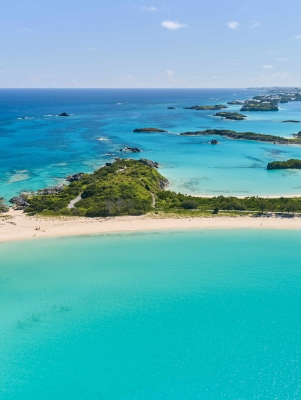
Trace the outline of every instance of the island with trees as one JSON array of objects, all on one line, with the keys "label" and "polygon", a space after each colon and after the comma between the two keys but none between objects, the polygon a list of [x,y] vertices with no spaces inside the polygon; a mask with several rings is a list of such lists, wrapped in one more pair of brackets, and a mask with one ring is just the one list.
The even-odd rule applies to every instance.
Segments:
[{"label": "island with trees", "polygon": [[215,105],[209,105],[201,106],[197,105],[189,107],[184,107],[183,109],[195,110],[199,111],[200,110],[219,110],[228,108],[228,107],[222,104],[219,104]]},{"label": "island with trees", "polygon": [[301,137],[297,136],[299,134],[296,134],[295,138],[286,138],[274,135],[261,134],[250,132],[242,132],[242,133],[231,130],[217,129],[209,129],[202,131],[188,132],[180,133],[181,136],[214,136],[214,135],[218,136],[222,136],[233,139],[238,140],[250,140],[263,142],[267,142],[277,144],[301,144]]},{"label": "island with trees", "polygon": [[268,170],[283,169],[301,169],[301,160],[297,159],[290,159],[286,161],[275,161],[268,163],[267,168]]},{"label": "island with trees", "polygon": [[245,120],[246,117],[247,116],[240,113],[234,112],[217,112],[217,113],[213,115],[216,116],[224,118],[228,120]]},{"label": "island with trees", "polygon": [[254,99],[250,100],[246,100],[240,110],[241,111],[278,111],[279,109],[277,100],[263,100]]}]

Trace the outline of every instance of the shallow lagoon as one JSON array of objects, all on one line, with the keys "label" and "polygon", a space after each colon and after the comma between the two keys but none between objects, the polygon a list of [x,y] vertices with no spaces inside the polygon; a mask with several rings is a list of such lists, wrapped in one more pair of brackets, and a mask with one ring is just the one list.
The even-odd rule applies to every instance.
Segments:
[{"label": "shallow lagoon", "polygon": [[301,372],[300,367],[301,280],[300,231],[260,231],[242,230],[207,230],[65,238],[5,243],[0,244],[1,265],[0,270],[1,337],[0,346],[0,396],[2,400],[69,399],[210,399],[257,399],[264,398],[295,399],[300,397]]},{"label": "shallow lagoon", "polygon": [[[301,124],[287,124],[280,121],[291,119],[301,120],[301,102],[282,104],[279,112],[249,113],[247,121],[225,121],[213,116],[213,111],[203,111],[183,110],[184,105],[224,103],[234,99],[244,99],[257,95],[258,91],[237,89],[189,90],[25,90],[0,90],[0,103],[1,107],[0,126],[1,159],[0,168],[0,195],[9,198],[24,190],[37,189],[62,182],[68,174],[81,171],[90,172],[116,156],[126,156],[118,150],[126,146],[138,146],[144,152],[134,156],[153,159],[162,165],[161,172],[170,179],[172,190],[196,194],[272,195],[291,194],[301,194],[301,171],[265,171],[267,163],[274,160],[285,160],[291,158],[301,158],[301,146],[284,146],[245,141],[235,141],[219,137],[220,146],[209,145],[210,138],[180,137],[176,134],[183,131],[213,128],[221,128],[289,136],[301,130]],[[132,133],[133,129],[146,126],[161,127],[171,132],[158,134]],[[67,118],[53,116],[64,111],[72,115]],[[230,106],[229,111],[238,111],[240,106]],[[176,106],[177,110],[167,110],[167,106]]]}]

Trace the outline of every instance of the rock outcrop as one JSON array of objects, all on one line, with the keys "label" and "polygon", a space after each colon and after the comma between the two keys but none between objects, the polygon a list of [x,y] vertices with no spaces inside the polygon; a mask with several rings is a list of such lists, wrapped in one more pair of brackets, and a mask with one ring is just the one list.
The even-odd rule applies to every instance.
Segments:
[{"label": "rock outcrop", "polygon": [[127,147],[123,149],[120,149],[120,151],[135,153],[138,153],[142,151],[138,148],[134,147]]},{"label": "rock outcrop", "polygon": [[152,168],[159,168],[159,164],[156,162],[150,161],[152,160],[145,159],[141,159],[138,161],[146,165],[147,165]]},{"label": "rock outcrop", "polygon": [[8,201],[11,203],[19,207],[23,207],[25,208],[29,206],[29,203],[25,200],[27,199],[21,196],[17,196],[12,198]]},{"label": "rock outcrop", "polygon": [[82,172],[78,173],[72,175],[68,175],[66,178],[66,180],[70,182],[79,181],[81,180],[84,173]]},{"label": "rock outcrop", "polygon": [[66,112],[64,112],[58,115],[61,117],[68,117],[69,116]]},{"label": "rock outcrop", "polygon": [[59,185],[61,186],[56,186],[39,190],[38,191],[37,193],[40,195],[47,195],[58,194],[63,190],[64,186],[65,185]]}]

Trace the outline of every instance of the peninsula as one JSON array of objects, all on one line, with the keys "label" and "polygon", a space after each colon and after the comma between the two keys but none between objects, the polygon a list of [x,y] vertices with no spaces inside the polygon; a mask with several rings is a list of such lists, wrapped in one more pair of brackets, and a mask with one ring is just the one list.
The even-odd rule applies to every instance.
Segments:
[{"label": "peninsula", "polygon": [[73,181],[68,185],[64,186],[62,190],[48,194],[40,193],[49,193],[45,189],[33,195],[23,195],[24,212],[29,215],[47,216],[84,217],[137,216],[151,213],[156,219],[156,215],[166,218],[178,217],[182,218],[189,217],[201,217],[219,214],[226,216],[244,213],[248,215],[261,214],[266,211],[283,214],[301,212],[301,198],[269,198],[251,197],[239,198],[231,196],[201,197],[186,195],[167,190],[168,180],[158,172],[154,162],[147,160],[122,159],[102,167],[91,174],[82,174],[80,180]]}]

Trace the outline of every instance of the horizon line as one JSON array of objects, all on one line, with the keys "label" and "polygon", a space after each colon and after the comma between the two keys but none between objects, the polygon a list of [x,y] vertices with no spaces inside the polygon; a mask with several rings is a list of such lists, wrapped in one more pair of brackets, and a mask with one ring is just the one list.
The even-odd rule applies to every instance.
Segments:
[{"label": "horizon line", "polygon": [[121,87],[54,87],[56,88],[48,87],[10,87],[4,88],[6,87],[0,87],[0,90],[29,90],[27,89],[34,90],[62,90],[60,89],[69,90],[88,90],[86,89],[93,90],[168,90],[197,90],[212,89],[240,89],[244,90],[253,89],[258,89],[281,88],[296,88],[300,89],[301,86],[256,86],[252,87],[200,87],[196,88],[188,87],[175,88],[165,87],[152,87],[154,88],[146,87],[138,87],[140,88],[132,87],[127,88]]}]

